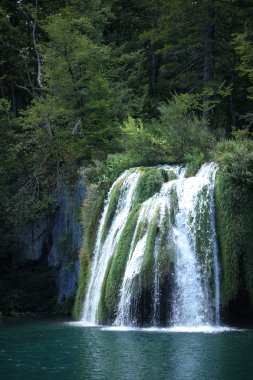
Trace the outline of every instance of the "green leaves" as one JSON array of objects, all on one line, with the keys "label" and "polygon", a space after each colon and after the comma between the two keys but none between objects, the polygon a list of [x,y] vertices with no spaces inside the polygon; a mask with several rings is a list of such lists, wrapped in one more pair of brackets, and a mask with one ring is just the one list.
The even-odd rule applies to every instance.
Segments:
[{"label": "green leaves", "polygon": [[[250,83],[247,89],[248,93],[248,98],[252,100],[253,100],[253,42],[252,37],[253,36],[248,33],[240,33],[242,34],[237,34],[234,38],[233,43],[235,47],[235,50],[238,55],[240,59],[240,63],[238,65],[237,69],[239,72],[241,76],[245,76],[248,77]],[[250,32],[253,33],[253,30]]]}]

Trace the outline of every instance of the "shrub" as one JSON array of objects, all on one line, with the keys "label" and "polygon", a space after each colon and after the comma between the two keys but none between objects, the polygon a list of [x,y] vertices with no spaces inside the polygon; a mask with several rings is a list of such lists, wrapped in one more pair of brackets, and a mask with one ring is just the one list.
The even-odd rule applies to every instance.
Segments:
[{"label": "shrub", "polygon": [[253,189],[253,141],[244,137],[244,134],[241,139],[239,134],[239,138],[235,140],[225,140],[219,143],[216,147],[213,155],[216,161],[222,165],[226,169],[226,173],[230,180],[236,185],[243,187],[247,187]]},{"label": "shrub", "polygon": [[220,245],[222,269],[222,295],[223,303],[227,305],[230,300],[234,300],[238,295],[239,289],[243,289],[247,291],[253,305],[253,258],[252,254],[253,250],[253,237],[252,233],[253,217],[253,199],[252,195],[253,183],[252,171],[253,157],[252,153],[253,141],[242,139],[244,140],[225,141],[221,143],[216,147],[215,156],[220,163],[220,169],[217,175],[215,187],[217,227]]}]

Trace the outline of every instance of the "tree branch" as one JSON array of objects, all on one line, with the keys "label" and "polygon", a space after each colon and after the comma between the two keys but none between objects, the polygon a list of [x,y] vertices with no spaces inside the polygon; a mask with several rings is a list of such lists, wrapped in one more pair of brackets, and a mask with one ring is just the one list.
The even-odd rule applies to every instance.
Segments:
[{"label": "tree branch", "polygon": [[28,93],[29,93],[30,96],[33,97],[33,95],[32,91],[28,89],[28,88],[18,84],[15,82],[14,83],[16,88],[26,91]]},{"label": "tree branch", "polygon": [[44,91],[41,80],[41,62],[40,55],[37,49],[36,42],[36,20],[32,20],[32,40],[35,53],[37,61],[37,84],[40,90],[42,96],[43,94],[44,96]]}]

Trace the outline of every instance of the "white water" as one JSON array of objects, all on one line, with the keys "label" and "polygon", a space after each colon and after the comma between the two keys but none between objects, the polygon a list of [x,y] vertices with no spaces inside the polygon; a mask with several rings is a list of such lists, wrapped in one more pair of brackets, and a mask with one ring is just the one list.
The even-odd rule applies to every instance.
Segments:
[{"label": "white water", "polygon": [[[186,326],[193,327],[215,322],[212,305],[210,304],[211,300],[210,290],[203,275],[201,266],[198,259],[194,243],[195,239],[195,235],[198,231],[199,226],[195,224],[196,220],[197,202],[200,202],[199,208],[201,212],[206,202],[209,202],[209,213],[213,212],[210,201],[213,191],[213,187],[214,173],[216,169],[215,164],[202,165],[202,167],[195,177],[179,180],[176,184],[179,211],[176,216],[176,222],[173,231],[177,253],[175,265],[175,283],[176,287],[173,297],[173,313],[172,320],[174,326]],[[216,298],[218,302],[216,305],[217,310],[215,315],[219,313],[218,309],[219,299],[218,292],[216,288]],[[203,200],[200,194],[205,188],[207,193]],[[205,248],[207,254],[211,247],[207,244]],[[207,271],[204,271],[205,276],[212,276]],[[216,274],[217,267],[213,269]],[[213,246],[213,241],[209,242]],[[215,254],[217,260],[217,252]],[[211,260],[206,256],[207,260]]]},{"label": "white water", "polygon": [[214,274],[215,296],[215,322],[217,326],[220,324],[220,272],[218,258],[218,247],[216,230],[215,225],[215,207],[214,190],[215,176],[218,168],[216,166],[212,172],[212,176],[210,188],[210,206],[211,228],[211,236],[212,244],[213,258]]},{"label": "white water", "polygon": [[158,235],[155,240],[154,255],[154,276],[153,295],[153,305],[152,310],[153,314],[152,319],[152,323],[154,326],[158,325],[159,321],[159,317],[160,297],[160,291],[159,272],[158,253]]},{"label": "white water", "polygon": [[[102,332],[103,331],[128,332],[129,331],[138,331],[154,333],[198,333],[213,334],[229,332],[235,331],[237,332],[242,331],[246,331],[243,329],[233,328],[225,326],[220,326],[204,325],[202,326],[189,327],[185,326],[175,326],[163,328],[155,327],[151,327],[145,328],[129,326],[113,326],[101,327]],[[68,322],[71,326],[82,327],[84,326],[81,322]]]},{"label": "white water", "polygon": [[[138,294],[138,290],[138,281],[140,289],[141,285],[139,277],[141,270],[145,252],[149,224],[152,222],[157,212],[159,212],[160,219],[159,217],[158,225],[160,225],[163,217],[165,214],[165,209],[169,207],[169,201],[163,185],[160,192],[155,195],[142,204],[134,235],[133,236],[130,252],[120,293],[120,301],[118,307],[117,315],[115,323],[116,326],[126,326],[135,325],[136,323],[135,319],[131,312],[131,307],[132,299],[134,295],[132,289]],[[153,315],[153,323],[157,323],[157,315],[156,315],[159,304],[159,285],[157,261],[157,252],[155,248],[154,257],[155,261],[154,274],[154,291],[153,310],[156,312]],[[143,223],[144,221],[148,222],[144,236],[137,243],[133,250],[136,238],[136,234],[139,228],[140,223]],[[178,176],[180,172],[180,167],[166,166],[167,171],[172,171]],[[175,181],[169,181],[170,185]]]},{"label": "white water", "polygon": [[[123,175],[119,177],[112,187],[108,195],[108,199],[100,223],[97,235],[96,244],[94,252],[94,256],[91,273],[91,277],[83,308],[83,315],[82,320],[88,323],[96,323],[97,319],[96,315],[100,299],[100,295],[102,286],[108,263],[114,252],[115,247],[120,237],[123,228],[127,220],[133,200],[133,194],[140,175],[137,171],[132,172],[126,171]],[[113,190],[122,180],[124,181],[120,191],[120,195],[115,215],[104,243],[102,240],[102,235],[107,213],[111,193]]]},{"label": "white water", "polygon": [[[219,324],[219,272],[216,241],[213,191],[216,168],[215,164],[204,164],[195,177],[184,178],[185,171],[179,167],[163,166],[165,170],[174,171],[179,179],[170,181],[164,184],[159,192],[142,204],[129,252],[125,271],[119,296],[115,326],[133,326],[137,324],[135,311],[138,304],[138,295],[142,288],[141,277],[141,272],[146,249],[149,226],[155,220],[159,232],[164,219],[173,207],[175,220],[171,220],[167,234],[168,244],[175,248],[176,256],[174,260],[174,287],[172,295],[172,308],[169,323],[174,328],[198,328],[209,325]],[[120,181],[124,180],[116,212],[104,243],[102,241],[102,233],[108,209],[108,201],[103,213],[98,230],[90,281],[83,309],[83,324],[97,324],[97,314],[102,286],[108,264],[115,251],[116,246],[128,217],[134,200],[135,189],[141,172],[137,169],[133,171],[127,171],[114,183],[112,190]],[[159,235],[155,238],[152,298],[152,315],[151,322],[154,326],[159,324],[160,314],[160,298],[161,294],[160,283],[160,272],[158,256],[158,249]],[[202,245],[202,252],[204,249],[204,260],[200,260],[197,251],[197,240],[198,228],[207,228],[204,234],[208,237]],[[209,218],[206,227],[201,225],[198,216],[204,213],[205,208],[208,208]],[[140,226],[145,220],[146,226],[141,237],[136,242],[137,233]],[[173,205],[172,191],[176,194],[177,206]],[[209,286],[213,277],[214,289]],[[107,197],[109,202],[112,189]]]}]

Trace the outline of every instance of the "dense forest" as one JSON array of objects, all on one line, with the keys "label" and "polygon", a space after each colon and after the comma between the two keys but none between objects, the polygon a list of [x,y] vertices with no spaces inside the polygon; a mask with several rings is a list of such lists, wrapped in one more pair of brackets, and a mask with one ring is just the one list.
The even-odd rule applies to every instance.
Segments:
[{"label": "dense forest", "polygon": [[[252,219],[253,160],[253,5],[251,0],[203,0],[199,1],[165,0],[72,0],[66,1],[30,0],[2,0],[0,11],[1,48],[0,99],[1,131],[0,176],[0,257],[3,261],[12,260],[18,250],[16,236],[28,225],[54,212],[57,205],[57,195],[62,182],[71,188],[78,177],[80,169],[88,184],[107,192],[112,182],[123,170],[135,166],[169,163],[187,163],[189,174],[195,172],[202,162],[215,159],[224,169],[217,186],[222,195],[219,219],[225,218],[229,226],[235,211],[233,204],[237,203],[237,211],[244,220],[248,220],[249,230],[242,229],[239,222],[232,227],[233,235],[250,237],[250,223]],[[235,242],[225,233],[221,240],[223,251],[235,249],[239,256],[244,252],[248,264],[252,259],[247,255],[253,247],[235,247]],[[240,280],[230,289],[234,279],[228,274],[226,300],[237,296]],[[253,277],[249,272],[246,284],[253,300]],[[236,197],[238,193],[247,194],[241,204]],[[227,208],[223,203],[229,196],[234,200]]]}]

